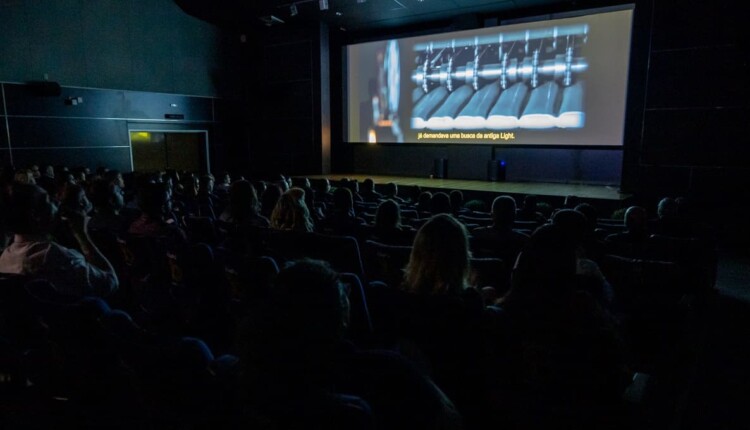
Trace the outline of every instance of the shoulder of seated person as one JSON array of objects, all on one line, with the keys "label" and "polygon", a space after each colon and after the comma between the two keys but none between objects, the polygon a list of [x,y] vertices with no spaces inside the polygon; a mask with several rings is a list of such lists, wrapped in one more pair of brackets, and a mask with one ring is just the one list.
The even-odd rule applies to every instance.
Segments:
[{"label": "shoulder of seated person", "polygon": [[54,255],[59,255],[81,257],[84,255],[81,252],[75,249],[68,248],[62,245],[55,242],[49,242],[43,243],[41,242],[36,244],[40,247],[36,249],[42,250],[46,247],[46,252],[47,258]]}]

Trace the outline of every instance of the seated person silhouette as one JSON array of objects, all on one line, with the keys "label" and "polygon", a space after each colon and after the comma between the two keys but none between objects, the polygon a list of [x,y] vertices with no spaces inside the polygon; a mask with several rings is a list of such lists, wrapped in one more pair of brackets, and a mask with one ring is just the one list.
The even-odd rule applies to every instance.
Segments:
[{"label": "seated person silhouette", "polygon": [[617,428],[614,424],[623,418],[616,413],[625,388],[633,377],[627,366],[625,347],[619,335],[615,319],[588,293],[581,290],[577,273],[576,245],[561,225],[549,224],[537,229],[520,255],[513,272],[511,289],[499,302],[511,328],[507,346],[507,362],[503,369],[507,372],[501,379],[508,392],[499,398],[498,405],[517,428]]},{"label": "seated person silhouette", "polygon": [[378,207],[376,212],[374,226],[371,233],[370,238],[375,241],[384,244],[402,246],[411,246],[416,232],[410,227],[401,223],[400,207],[394,200],[384,200]]},{"label": "seated person silhouette", "polygon": [[409,428],[436,429],[461,429],[461,420],[449,399],[427,378],[402,357],[391,352],[360,350],[345,340],[350,311],[346,287],[327,263],[315,260],[297,260],[287,265],[277,276],[272,296],[268,301],[258,305],[243,324],[239,338],[242,369],[241,378],[247,403],[254,416],[276,424],[273,428],[361,428],[350,422],[342,422],[339,406],[341,393],[364,400],[371,409],[375,429]]},{"label": "seated person silhouette", "polygon": [[334,192],[333,206],[329,211],[325,219],[321,221],[319,227],[321,232],[338,235],[356,235],[360,227],[366,224],[365,220],[356,216],[354,208],[354,202],[352,192],[347,188],[337,188]]},{"label": "seated person silhouette", "polygon": [[513,226],[516,214],[516,207],[515,200],[509,196],[499,196],[493,200],[491,212],[493,223],[491,226],[477,228],[472,231],[474,249],[478,251],[486,252],[490,255],[495,255],[503,260],[511,268],[518,254],[529,239],[527,235],[513,230]]},{"label": "seated person silhouette", "polygon": [[270,228],[280,230],[303,232],[312,232],[314,227],[312,218],[305,202],[305,191],[300,188],[291,188],[280,196],[270,216]]},{"label": "seated person silhouette", "polygon": [[626,231],[619,233],[615,233],[608,235],[605,239],[605,245],[608,253],[631,258],[643,258],[646,254],[646,248],[649,235],[648,228],[648,220],[646,210],[638,206],[631,206],[626,210],[624,221],[625,221]]},{"label": "seated person silhouette", "polygon": [[372,178],[367,178],[362,182],[362,186],[360,190],[360,194],[365,202],[369,202],[373,203],[378,202],[383,199],[383,195],[375,190],[375,184]]},{"label": "seated person silhouette", "polygon": [[7,223],[8,229],[14,233],[13,241],[0,256],[0,272],[28,275],[46,279],[53,283],[57,291],[65,295],[84,296],[90,295],[107,296],[117,290],[119,283],[113,267],[92,241],[88,232],[89,217],[85,213],[70,211],[63,220],[67,224],[81,251],[64,247],[49,238],[57,211],[56,206],[50,201],[49,196],[41,187],[29,184],[15,184],[12,190],[11,203],[8,207]]}]

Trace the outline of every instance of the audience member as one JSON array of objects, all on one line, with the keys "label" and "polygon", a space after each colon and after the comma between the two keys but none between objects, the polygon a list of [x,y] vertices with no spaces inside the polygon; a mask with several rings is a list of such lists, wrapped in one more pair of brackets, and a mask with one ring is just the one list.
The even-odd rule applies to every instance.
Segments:
[{"label": "audience member", "polygon": [[[78,184],[67,184],[64,190],[59,206],[59,217],[61,220],[68,217],[72,213],[79,213],[86,216],[90,216],[93,206],[87,196],[86,192],[83,186]],[[78,242],[65,222],[58,222],[53,229],[53,235],[57,243],[68,248],[75,248]],[[89,221],[89,229],[91,229],[91,224]]]},{"label": "audience member", "polygon": [[269,227],[269,220],[260,214],[260,204],[257,197],[256,190],[250,182],[245,180],[241,180],[233,183],[229,191],[229,204],[219,218],[222,221],[240,227],[250,226],[261,227]]},{"label": "audience member", "polygon": [[313,232],[313,224],[307,207],[304,201],[304,190],[297,188],[291,188],[280,196],[271,214],[270,221],[270,227],[274,229],[302,232]]},{"label": "audience member", "polygon": [[350,317],[350,306],[345,287],[327,263],[309,260],[291,262],[278,274],[272,300],[259,306],[243,325],[241,344],[243,369],[242,376],[249,407],[275,428],[351,428],[356,424],[345,422],[336,405],[339,393],[343,392],[363,399],[372,408],[374,429],[411,428],[438,429],[461,429],[461,420],[449,399],[427,378],[399,355],[387,352],[372,352],[359,350],[344,340]]},{"label": "audience member", "polygon": [[[201,210],[200,204],[198,199],[199,181],[198,177],[192,174],[185,174],[181,176],[181,180],[179,186],[175,190],[172,200],[174,203],[174,210],[179,213],[182,217],[191,216],[198,216]],[[135,187],[140,191],[145,185]]]},{"label": "audience member", "polygon": [[578,196],[572,195],[567,195],[564,200],[564,201],[563,205],[561,209],[573,209],[580,204],[580,199]]},{"label": "audience member", "polygon": [[398,196],[398,188],[397,184],[393,182],[390,182],[385,185],[383,195],[384,199],[391,199],[395,201],[400,204],[404,204],[405,200]]},{"label": "audience member", "polygon": [[423,191],[419,196],[417,201],[416,208],[420,216],[426,215],[431,213],[431,202],[433,196],[431,192],[427,191]]},{"label": "audience member", "polygon": [[17,169],[15,175],[15,182],[25,184],[36,184],[36,181],[30,169]]},{"label": "audience member", "polygon": [[433,194],[430,204],[431,213],[434,215],[441,214],[452,214],[452,209],[450,199],[447,193],[441,192],[437,192]]},{"label": "audience member", "polygon": [[219,197],[228,195],[232,184],[232,179],[230,173],[226,171],[222,173],[219,183],[215,185],[214,191]]},{"label": "audience member", "polygon": [[278,201],[282,194],[282,190],[277,184],[273,183],[269,183],[265,191],[261,195],[261,215],[265,217],[270,219],[272,213]]},{"label": "audience member", "polygon": [[328,178],[323,178],[325,179],[318,180],[316,190],[316,199],[321,202],[326,204],[330,204],[333,200],[333,196],[331,192],[331,186],[330,182]]},{"label": "audience member", "polygon": [[80,184],[82,185],[86,183],[87,179],[87,168],[82,166],[78,166],[71,170],[71,174],[73,175],[73,179],[75,183]]},{"label": "audience member", "polygon": [[186,236],[184,231],[178,226],[176,221],[171,216],[171,201],[169,197],[166,185],[162,183],[147,182],[139,192],[138,199],[139,206],[142,212],[141,216],[132,222],[128,229],[128,233],[135,236],[151,238],[164,238],[169,244],[169,246],[178,246],[186,242]]},{"label": "audience member", "polygon": [[509,361],[504,367],[503,385],[508,393],[496,403],[502,409],[502,415],[518,428],[611,428],[622,418],[614,413],[624,390],[632,376],[626,367],[624,350],[613,319],[591,296],[578,288],[576,249],[569,236],[559,225],[544,225],[536,230],[527,246],[520,255],[513,273],[511,290],[499,303],[512,329],[507,354]]},{"label": "audience member", "polygon": [[657,209],[658,218],[651,222],[650,230],[654,234],[676,237],[689,237],[691,234],[690,227],[679,214],[677,201],[673,198],[665,197],[659,201]]},{"label": "audience member", "polygon": [[37,182],[40,177],[41,177],[41,173],[40,169],[38,165],[35,164],[29,167],[30,172],[31,170],[32,176]]},{"label": "audience member", "polygon": [[371,239],[377,242],[390,245],[405,246],[411,246],[414,238],[415,232],[412,228],[401,224],[401,217],[399,204],[394,201],[389,199],[382,202],[378,207],[375,217],[374,227],[371,234]]},{"label": "audience member", "polygon": [[478,426],[487,412],[488,391],[495,382],[489,367],[495,366],[492,349],[487,348],[489,340],[498,336],[498,327],[485,311],[481,295],[470,283],[470,255],[467,230],[463,225],[449,214],[434,215],[417,233],[405,272],[402,288],[406,293],[397,299],[393,313],[397,319],[394,329],[398,334],[400,348],[430,373],[438,384],[456,404],[470,427]]},{"label": "audience member", "polygon": [[124,198],[123,193],[119,186],[113,183],[106,182],[106,179],[99,179],[92,184],[91,191],[91,200],[94,210],[89,226],[92,231],[106,231],[112,234],[117,235],[125,230],[125,218],[119,213],[124,207]]},{"label": "audience member", "polygon": [[197,197],[199,212],[194,215],[208,217],[212,219],[216,219],[218,214],[220,215],[223,209],[220,199],[214,192],[215,177],[210,174],[204,174],[199,181],[199,188],[197,193]]},{"label": "audience member", "polygon": [[463,193],[459,190],[453,190],[449,193],[451,209],[451,213],[455,216],[469,212],[469,211],[464,208],[464,198]]},{"label": "audience member", "polygon": [[359,182],[355,179],[351,179],[343,178],[348,180],[342,180],[340,188],[345,187],[343,188],[348,188],[351,192],[353,201],[359,203],[364,202],[364,198],[360,195],[359,190]]},{"label": "audience member", "polygon": [[608,253],[633,258],[643,258],[646,254],[646,246],[649,235],[647,214],[644,208],[636,206],[631,206],[626,210],[624,222],[626,229],[624,232],[611,234],[605,237],[605,243]]},{"label": "audience member", "polygon": [[546,222],[546,218],[538,211],[537,206],[537,196],[533,195],[527,195],[524,199],[522,208],[518,209],[516,215],[516,219],[520,221],[532,221],[537,223],[542,224]]},{"label": "audience member", "polygon": [[598,223],[598,214],[596,209],[593,205],[586,203],[580,203],[573,209],[583,214],[586,218],[586,222],[582,245],[584,248],[588,257],[595,261],[600,261],[605,253],[603,238],[597,233]]},{"label": "audience member", "polygon": [[56,206],[51,202],[47,193],[40,187],[30,184],[16,184],[13,188],[13,192],[7,220],[8,229],[15,234],[12,244],[5,249],[0,257],[0,272],[21,274],[44,278],[52,282],[60,293],[78,296],[92,295],[107,296],[118,289],[118,279],[112,266],[91,240],[88,230],[89,217],[82,211],[69,211],[64,219],[78,243],[81,252],[64,247],[48,239],[57,211]]},{"label": "audience member", "polygon": [[[102,177],[107,183],[115,185],[122,190],[126,189],[125,188],[125,182],[123,176],[121,172],[117,170],[108,170]],[[179,176],[174,171],[174,175],[168,175],[172,180],[173,184],[177,184],[179,180]]]},{"label": "audience member", "polygon": [[472,231],[474,250],[481,250],[489,256],[495,255],[500,258],[510,267],[514,264],[517,257],[523,247],[528,242],[529,236],[525,234],[513,230],[516,213],[516,207],[515,200],[509,196],[498,196],[493,202],[491,212],[493,223],[491,226],[477,228]]},{"label": "audience member", "polygon": [[47,191],[50,195],[54,194],[55,186],[55,173],[53,165],[48,165],[44,167],[44,171],[37,180],[37,184]]},{"label": "audience member", "polygon": [[366,225],[365,220],[356,216],[354,209],[354,204],[352,194],[348,188],[340,187],[335,190],[333,194],[334,198],[333,203],[333,207],[329,209],[328,213],[325,219],[321,221],[319,228],[321,232],[340,235],[356,235],[360,226]]},{"label": "audience member", "polygon": [[558,226],[576,252],[576,274],[580,276],[579,283],[581,288],[585,289],[604,304],[609,304],[613,298],[611,288],[596,262],[590,259],[587,254],[584,246],[587,229],[587,219],[582,213],[571,209],[562,209],[554,214],[552,220],[552,224]]},{"label": "audience member", "polygon": [[[308,185],[304,190],[305,192],[304,197],[305,203],[310,213],[311,218],[313,222],[314,229],[317,229],[317,227],[325,218],[323,209],[326,205],[319,205],[317,202],[317,195],[314,189],[313,189]],[[309,184],[309,181],[306,182]]]},{"label": "audience member", "polygon": [[460,295],[465,289],[469,288],[469,261],[470,253],[467,233],[465,227],[453,217],[447,214],[440,214],[433,217],[419,229],[415,238],[409,262],[405,270],[404,287],[407,291],[418,294],[443,294]]},{"label": "audience member", "polygon": [[375,184],[372,178],[366,178],[362,184],[362,188],[360,194],[365,202],[376,203],[383,199],[383,195],[375,190]]},{"label": "audience member", "polygon": [[293,177],[289,179],[291,179],[292,187],[296,187],[298,188],[305,189],[310,188],[311,185],[309,179],[306,177]]}]

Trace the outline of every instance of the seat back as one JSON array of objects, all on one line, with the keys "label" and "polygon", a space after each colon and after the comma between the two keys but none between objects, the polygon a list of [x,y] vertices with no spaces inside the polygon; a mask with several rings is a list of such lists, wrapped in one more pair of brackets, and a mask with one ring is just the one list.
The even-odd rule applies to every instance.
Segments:
[{"label": "seat back", "polygon": [[675,303],[687,291],[685,273],[677,263],[664,261],[634,259],[606,254],[601,263],[601,269],[614,290],[614,304],[618,309],[627,313],[636,312],[669,303]]},{"label": "seat back", "polygon": [[364,287],[360,279],[356,274],[350,273],[341,273],[340,276],[343,283],[348,286],[348,294],[350,305],[350,316],[349,335],[355,342],[360,341],[367,341],[372,334],[373,328]]},{"label": "seat back", "polygon": [[695,283],[694,287],[700,289],[709,289],[714,287],[716,281],[718,260],[716,246],[713,240],[693,237],[687,238],[658,235],[650,235],[646,245],[646,251],[651,259],[675,262],[694,277]]},{"label": "seat back", "polygon": [[214,245],[220,241],[220,231],[213,218],[206,216],[186,216],[183,220],[186,227],[186,231],[189,241],[193,243],[201,242]]},{"label": "seat back", "polygon": [[489,286],[494,288],[499,296],[504,295],[509,290],[510,284],[510,272],[502,259],[498,258],[470,258],[471,279],[471,283],[479,288]]},{"label": "seat back", "polygon": [[386,245],[369,240],[365,242],[363,251],[367,275],[367,279],[371,281],[381,281],[392,287],[398,287],[403,279],[403,270],[406,266],[410,257],[412,247],[408,246],[398,246]]},{"label": "seat back", "polygon": [[280,261],[285,261],[302,258],[309,258],[327,261],[336,271],[354,273],[364,278],[364,271],[358,243],[355,238],[348,236],[332,236],[316,233],[305,233],[285,231],[270,231],[268,237],[267,246],[270,255]]}]

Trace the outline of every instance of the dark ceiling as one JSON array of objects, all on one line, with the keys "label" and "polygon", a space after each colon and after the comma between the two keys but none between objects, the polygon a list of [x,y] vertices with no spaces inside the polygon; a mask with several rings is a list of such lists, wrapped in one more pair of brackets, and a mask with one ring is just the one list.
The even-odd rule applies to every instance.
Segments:
[{"label": "dark ceiling", "polygon": [[[274,25],[285,25],[313,21],[324,21],[333,27],[356,31],[418,24],[431,21],[450,20],[457,17],[499,14],[517,15],[518,12],[526,10],[531,14],[554,8],[585,8],[612,2],[603,1],[539,0],[334,0],[211,0],[174,0],[178,5],[189,14],[216,24],[239,25],[265,25],[264,20],[275,18],[284,23],[273,20]],[[323,3],[328,3],[328,9],[324,10]]]}]

